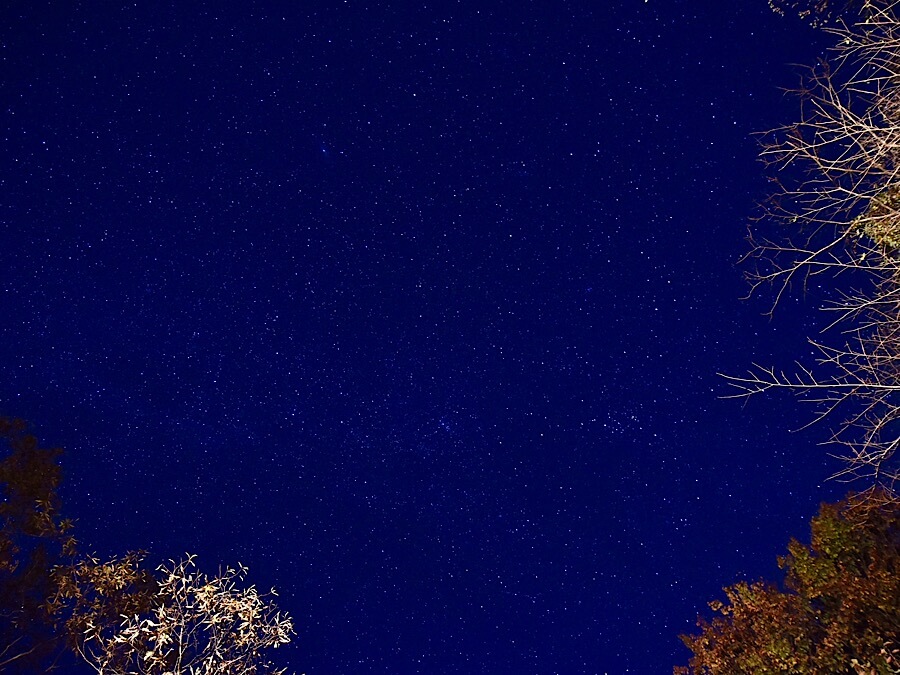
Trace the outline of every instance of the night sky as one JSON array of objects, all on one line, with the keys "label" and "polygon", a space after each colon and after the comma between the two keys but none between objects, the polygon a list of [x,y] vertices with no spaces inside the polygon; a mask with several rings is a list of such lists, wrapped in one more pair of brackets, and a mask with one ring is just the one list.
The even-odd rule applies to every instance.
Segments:
[{"label": "night sky", "polygon": [[828,288],[792,294],[770,320],[771,292],[742,302],[746,225],[770,190],[753,133],[795,120],[799,105],[779,89],[798,84],[798,66],[823,56],[828,37],[769,10],[766,1],[681,0],[405,2],[5,2],[0,21],[0,308],[0,414],[28,419],[44,445],[65,447],[62,498],[84,547],[104,557],[143,547],[154,564],[192,551],[205,571],[242,561],[259,587],[276,587],[299,635],[273,657],[298,673],[667,673],[690,656],[678,640],[726,583],[775,575],[789,536],[803,537],[819,503],[841,497],[847,487],[824,479],[839,467],[817,444],[827,436],[824,426],[796,432],[814,412],[788,396],[732,401],[717,371],[741,375],[754,361],[786,368],[811,354],[805,340],[828,322],[814,309]]}]

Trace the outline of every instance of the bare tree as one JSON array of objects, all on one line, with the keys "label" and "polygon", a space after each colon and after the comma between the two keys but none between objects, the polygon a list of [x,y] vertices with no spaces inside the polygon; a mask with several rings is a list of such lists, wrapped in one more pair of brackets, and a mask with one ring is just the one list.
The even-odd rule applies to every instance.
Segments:
[{"label": "bare tree", "polygon": [[751,276],[752,285],[773,284],[775,291],[774,309],[785,292],[793,286],[804,286],[830,275],[836,277],[837,296],[822,308],[834,315],[827,328],[841,328],[838,344],[810,340],[820,355],[814,364],[800,364],[792,374],[756,365],[745,377],[725,376],[740,398],[775,389],[789,390],[818,405],[817,419],[835,420],[828,442],[840,447],[836,454],[845,464],[835,475],[848,480],[861,477],[893,491],[900,476],[900,337],[900,22],[897,15],[898,0],[865,1],[857,24],[825,28],[837,41],[830,58],[811,69],[798,93],[801,103],[800,121],[764,135],[762,158],[777,174],[790,176],[803,169],[805,177],[793,183],[774,177],[775,194],[766,207],[763,220],[779,222],[789,230],[786,237],[761,238],[751,229],[752,254],[758,264]]},{"label": "bare tree", "polygon": [[[262,654],[263,650],[278,647],[290,641],[293,629],[290,617],[278,611],[271,598],[276,593],[260,594],[255,587],[240,588],[248,570],[239,564],[238,569],[228,568],[212,579],[196,570],[193,556],[158,567],[159,577],[153,586],[146,585],[146,574],[139,569],[140,554],[132,554],[123,559],[103,564],[93,559],[85,561],[74,573],[68,571],[69,583],[63,585],[68,597],[77,599],[74,617],[69,627],[76,651],[101,675],[139,674],[144,675],[205,675],[239,673],[250,675],[269,673],[281,675],[285,669],[276,669]],[[131,602],[132,611],[124,612],[110,622],[109,605],[122,607],[123,598]]]}]

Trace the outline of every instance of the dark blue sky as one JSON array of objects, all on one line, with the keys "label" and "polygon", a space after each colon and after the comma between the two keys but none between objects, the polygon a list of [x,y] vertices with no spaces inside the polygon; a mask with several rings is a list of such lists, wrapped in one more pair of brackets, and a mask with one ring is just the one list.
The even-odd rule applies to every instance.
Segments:
[{"label": "dark blue sky", "polygon": [[796,64],[821,57],[827,40],[798,21],[774,16],[764,2],[672,1],[363,3],[359,2],[26,2],[6,3],[0,28],[3,151],[0,157],[0,413],[29,419],[44,444],[65,446],[65,506],[86,546],[104,556],[144,547],[156,562],[191,551],[206,571],[241,560],[259,587],[278,587],[281,606],[296,618],[297,642],[278,654],[297,673],[666,673],[689,656],[677,640],[724,584],[773,574],[790,535],[803,536],[819,502],[840,497],[844,486],[822,482],[836,467],[819,447],[825,428],[792,434],[812,413],[787,397],[731,402],[716,372],[743,373],[753,360],[785,367],[809,354],[804,337],[822,323],[809,302],[793,298],[769,321],[770,296],[741,302],[745,225],[768,190],[752,133],[794,120],[798,105],[778,89],[798,82]]}]

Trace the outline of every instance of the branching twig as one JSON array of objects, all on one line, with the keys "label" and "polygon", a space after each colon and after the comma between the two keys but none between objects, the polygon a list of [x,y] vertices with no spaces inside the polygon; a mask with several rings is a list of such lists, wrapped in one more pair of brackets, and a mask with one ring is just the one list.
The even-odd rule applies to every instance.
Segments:
[{"label": "branching twig", "polygon": [[862,477],[891,488],[900,477],[897,450],[900,446],[900,20],[895,12],[898,2],[866,0],[859,23],[826,28],[837,40],[831,59],[810,70],[803,86],[796,93],[801,99],[801,121],[764,135],[761,158],[777,171],[798,167],[805,169],[807,178],[792,188],[775,178],[776,190],[761,219],[787,224],[790,234],[778,242],[751,234],[752,254],[759,264],[750,276],[751,291],[766,283],[775,286],[774,310],[787,290],[798,283],[807,286],[816,276],[832,274],[853,284],[852,288],[839,287],[838,299],[822,308],[837,315],[828,327],[844,326],[844,346],[836,348],[812,341],[820,356],[813,367],[801,365],[791,374],[756,365],[747,376],[724,376],[735,391],[731,396],[746,397],[775,389],[789,390],[820,406],[817,421],[840,412],[845,416],[826,442],[844,446],[836,455],[845,463],[835,476],[842,479]]}]

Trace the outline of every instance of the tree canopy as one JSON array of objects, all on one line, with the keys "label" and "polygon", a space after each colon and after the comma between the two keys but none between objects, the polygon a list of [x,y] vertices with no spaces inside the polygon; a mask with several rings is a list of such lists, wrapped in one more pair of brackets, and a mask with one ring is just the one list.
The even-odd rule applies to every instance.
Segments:
[{"label": "tree canopy", "polygon": [[290,642],[294,623],[273,602],[274,591],[263,595],[252,586],[244,588],[247,568],[228,568],[211,577],[197,570],[193,556],[149,570],[142,566],[146,552],[130,552],[106,562],[83,552],[71,533],[73,522],[60,516],[61,449],[42,449],[23,421],[0,416],[0,439],[6,442],[0,454],[0,672],[45,673],[65,659],[78,659],[101,674],[179,675],[183,673],[284,673],[265,658],[265,650]]},{"label": "tree canopy", "polygon": [[7,452],[0,451],[0,487],[2,494],[0,505],[0,669],[31,671],[37,672],[37,665],[45,662],[60,645],[60,636],[53,630],[53,616],[46,602],[54,593],[52,570],[75,554],[76,541],[71,535],[72,521],[61,517],[58,490],[62,475],[58,460],[62,450],[41,448],[36,438],[26,432],[27,426],[22,420],[0,417],[0,437]]},{"label": "tree canopy", "polygon": [[710,608],[719,615],[710,621],[698,618],[699,634],[680,637],[693,654],[688,667],[675,668],[675,674],[793,673],[799,675],[850,673],[884,675],[900,673],[900,503],[885,491],[863,495],[852,495],[838,504],[823,504],[818,515],[812,521],[811,542],[807,545],[793,539],[778,564],[785,572],[783,588],[772,582],[738,583],[725,589],[726,600],[710,602]]}]

